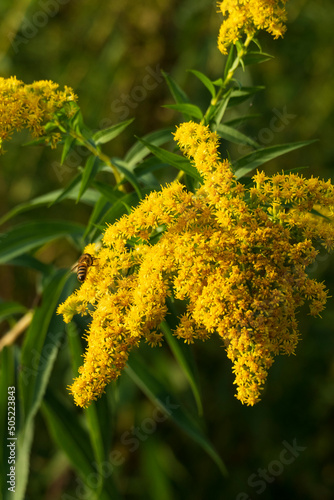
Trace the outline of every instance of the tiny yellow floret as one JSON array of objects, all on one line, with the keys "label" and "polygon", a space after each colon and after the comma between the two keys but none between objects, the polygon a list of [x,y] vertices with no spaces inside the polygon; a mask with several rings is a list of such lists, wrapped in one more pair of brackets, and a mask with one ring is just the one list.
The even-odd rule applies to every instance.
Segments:
[{"label": "tiny yellow floret", "polygon": [[287,18],[285,8],[285,4],[287,0],[223,0],[218,3],[219,9],[225,18],[220,29],[218,39],[218,48],[223,54],[227,54],[228,47],[240,40],[243,34],[250,38],[252,38],[258,30],[264,30],[270,33],[275,39],[284,35],[286,29],[285,24]]},{"label": "tiny yellow floret", "polygon": [[152,345],[160,345],[162,338],[159,325],[166,318],[168,297],[184,301],[184,311],[173,334],[187,343],[207,339],[214,334],[219,335],[233,366],[238,399],[245,404],[252,405],[259,401],[269,368],[278,354],[294,354],[299,337],[296,313],[305,302],[309,302],[310,314],[317,315],[323,310],[328,295],[324,285],[309,277],[305,269],[315,261],[320,247],[331,251],[334,247],[334,230],[332,222],[334,207],[334,189],[331,183],[314,178],[308,179],[296,174],[277,174],[269,178],[262,172],[257,172],[250,187],[246,187],[237,181],[227,160],[222,160],[218,152],[218,136],[203,125],[188,122],[180,125],[174,135],[181,150],[191,161],[202,177],[202,183],[194,193],[188,191],[179,182],[175,182],[147,196],[133,211],[106,229],[99,251],[92,245],[85,248],[96,258],[96,265],[92,266],[84,283],[58,308],[67,323],[76,314],[90,314],[91,321],[87,334],[87,350],[78,376],[70,388],[76,403],[85,407],[102,394],[107,383],[119,376],[127,361],[130,350],[143,340]]},{"label": "tiny yellow floret", "polygon": [[56,132],[50,132],[46,135],[46,131],[44,125],[53,118],[54,113],[59,112],[63,113],[70,118],[74,112],[73,102],[77,101],[72,89],[66,86],[63,91],[58,90],[59,85],[51,81],[37,81],[31,84],[25,84],[15,77],[5,78],[0,77],[0,154],[4,152],[3,147],[3,142],[9,140],[15,130],[19,131],[26,128],[30,131],[33,137],[37,138],[45,135],[45,139],[52,147],[56,146],[60,139],[60,134]]}]

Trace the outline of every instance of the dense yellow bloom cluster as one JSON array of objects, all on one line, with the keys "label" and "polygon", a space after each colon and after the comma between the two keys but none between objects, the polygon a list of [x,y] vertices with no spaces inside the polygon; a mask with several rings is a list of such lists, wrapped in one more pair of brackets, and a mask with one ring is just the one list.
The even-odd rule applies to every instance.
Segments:
[{"label": "dense yellow bloom cluster", "polygon": [[223,54],[227,54],[227,48],[233,43],[240,39],[243,32],[249,37],[253,37],[257,30],[266,30],[276,38],[283,35],[285,31],[286,12],[285,7],[286,0],[223,0],[218,2],[219,8],[222,13],[226,17],[221,26],[218,38],[218,48]]},{"label": "dense yellow bloom cluster", "polygon": [[323,284],[309,278],[305,270],[317,257],[316,243],[330,250],[334,248],[334,230],[329,219],[312,214],[313,207],[324,207],[330,217],[334,212],[334,190],[332,184],[317,179],[281,174],[269,178],[259,171],[250,190],[237,181],[228,162],[220,159],[218,151],[218,136],[203,125],[187,122],[178,128],[174,136],[185,155],[191,159],[204,181],[195,193],[189,192],[177,181],[158,192],[153,192],[131,213],[106,229],[98,254],[92,244],[84,250],[96,257],[95,265],[89,269],[85,282],[58,309],[68,323],[76,313],[92,315],[92,319],[87,336],[88,346],[80,374],[71,387],[76,403],[85,407],[103,392],[106,384],[120,374],[127,361],[130,349],[144,339],[153,346],[161,342],[159,325],[166,315],[166,297],[184,300],[184,312],[174,333],[186,342],[207,338],[215,333],[219,335],[233,364],[238,399],[249,406],[257,402],[275,355],[293,353],[298,341],[296,312],[305,301],[309,302],[311,314],[318,315],[324,307],[328,295]]},{"label": "dense yellow bloom cluster", "polygon": [[[38,81],[27,85],[13,77],[7,79],[0,77],[0,153],[3,153],[3,141],[9,140],[14,130],[18,131],[25,128],[29,129],[34,137],[39,137],[45,134],[44,126],[52,117],[54,113],[63,109],[67,116],[71,116],[73,109],[68,103],[75,101],[76,97],[71,88],[65,86],[64,92],[57,90],[59,85],[50,81]],[[53,148],[60,139],[60,134],[50,133],[47,138]]]}]

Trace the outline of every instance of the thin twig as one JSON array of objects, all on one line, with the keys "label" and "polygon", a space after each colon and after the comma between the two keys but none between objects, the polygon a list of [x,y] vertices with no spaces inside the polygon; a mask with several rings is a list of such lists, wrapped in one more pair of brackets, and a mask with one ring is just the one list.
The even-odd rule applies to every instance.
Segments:
[{"label": "thin twig", "polygon": [[25,331],[30,324],[32,320],[33,316],[33,310],[29,310],[8,332],[4,334],[4,335],[0,340],[0,353],[5,346],[13,344],[18,337]]}]

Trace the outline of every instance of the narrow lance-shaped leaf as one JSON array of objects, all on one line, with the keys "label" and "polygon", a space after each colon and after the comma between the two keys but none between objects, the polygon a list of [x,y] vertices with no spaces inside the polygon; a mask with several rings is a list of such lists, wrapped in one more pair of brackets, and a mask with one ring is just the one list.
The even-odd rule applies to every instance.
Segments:
[{"label": "narrow lance-shaped leaf", "polygon": [[170,91],[176,103],[188,103],[190,102],[188,97],[184,91],[181,88],[175,81],[175,80],[171,78],[168,74],[163,71],[162,70],[162,74],[166,81]]},{"label": "narrow lance-shaped leaf", "polygon": [[[189,103],[190,101],[188,97],[184,91],[181,88],[168,74],[163,71],[162,70],[162,74],[166,81],[170,91],[174,99],[177,104]],[[185,115],[185,120],[187,121],[191,120],[189,115]]]},{"label": "narrow lance-shaped leaf", "polygon": [[215,127],[217,127],[220,123],[226,111],[231,96],[232,90],[233,89],[229,89],[222,98],[219,102],[217,106],[213,109],[215,120],[214,118]]},{"label": "narrow lance-shaped leaf", "polygon": [[58,203],[64,199],[65,199],[71,195],[71,193],[73,194],[77,187],[77,191],[75,199],[77,199],[79,192],[79,185],[82,178],[82,172],[79,172],[69,183],[64,189],[60,190],[59,194],[56,196],[54,196],[54,198],[49,205],[49,207],[53,205],[54,204]]},{"label": "narrow lance-shaped leaf", "polygon": [[257,93],[265,89],[265,87],[263,86],[254,86],[252,87],[243,87],[239,89],[232,89],[232,90],[229,101],[229,107],[235,106],[242,103],[243,102],[250,98]]},{"label": "narrow lance-shaped leaf", "polygon": [[194,375],[183,351],[180,345],[176,339],[172,334],[169,326],[166,321],[163,321],[160,326],[161,330],[163,331],[168,344],[176,359],[180,365],[184,372],[188,380],[196,402],[198,413],[201,416],[203,413],[203,409],[199,389],[195,379]]},{"label": "narrow lance-shaped leaf", "polygon": [[287,144],[273,146],[266,148],[257,150],[241,158],[233,163],[233,167],[236,173],[236,178],[238,179],[244,176],[261,165],[271,160],[289,152],[300,148],[306,146],[316,141],[311,140],[309,141],[304,141]]},{"label": "narrow lance-shaped leaf", "polygon": [[188,103],[178,103],[176,104],[171,104],[165,105],[162,107],[175,110],[183,114],[185,118],[191,117],[196,119],[200,121],[203,117],[203,114],[201,110],[198,106]]},{"label": "narrow lance-shaped leaf", "polygon": [[106,143],[117,137],[124,130],[132,123],[134,119],[132,118],[133,119],[126,120],[113,125],[105,129],[99,131],[94,134],[92,138],[95,143],[97,145]]},{"label": "narrow lance-shaped leaf", "polygon": [[[60,189],[40,196],[18,205],[4,215],[0,220],[0,226],[8,220],[20,214],[43,206],[47,206],[49,207],[56,203],[58,203],[64,199],[76,200],[78,193],[78,186],[81,177],[81,173],[76,177],[75,177],[65,189]],[[97,199],[94,195],[94,191],[89,189],[85,193],[81,198],[81,202],[93,205]]]},{"label": "narrow lance-shaped leaf", "polygon": [[0,434],[2,437],[2,445],[0,451],[0,498],[3,500],[12,500],[14,497],[13,492],[9,490],[10,470],[10,466],[16,465],[9,462],[9,453],[11,449],[8,445],[14,445],[16,448],[16,442],[10,438],[15,438],[15,431],[17,431],[18,417],[20,410],[18,397],[18,393],[16,385],[16,359],[16,350],[15,346],[4,347],[0,354]]},{"label": "narrow lance-shaped leaf", "polygon": [[273,59],[273,56],[269,54],[261,52],[252,51],[248,52],[247,53],[247,54],[243,56],[243,61],[245,65],[257,64],[262,63],[271,59]]},{"label": "narrow lance-shaped leaf", "polygon": [[99,220],[102,216],[110,207],[110,203],[104,195],[101,195],[99,199],[95,205],[93,210],[90,216],[85,232],[83,236],[84,239],[87,238],[91,230],[93,230],[98,223]]},{"label": "narrow lance-shaped leaf", "polygon": [[248,145],[256,149],[260,147],[260,145],[249,137],[234,128],[229,126],[225,124],[219,124],[216,130],[220,137],[233,143],[239,144],[243,144]]},{"label": "narrow lance-shaped leaf", "polygon": [[27,311],[26,307],[17,302],[11,301],[7,301],[9,302],[4,302],[0,303],[0,320],[2,321],[7,318],[17,314],[23,314]]},{"label": "narrow lance-shaped leaf", "polygon": [[7,232],[0,235],[0,263],[5,263],[47,242],[63,236],[81,237],[85,228],[80,224],[63,221],[48,220],[28,222],[16,226]]},{"label": "narrow lance-shaped leaf", "polygon": [[214,98],[216,96],[216,92],[214,84],[212,82],[206,75],[199,71],[195,70],[188,70],[192,73],[202,82],[209,91],[210,92],[212,97]]},{"label": "narrow lance-shaped leaf", "polygon": [[[85,411],[85,415],[87,419],[88,428],[90,441],[92,449],[91,456],[91,463],[93,456],[97,465],[97,469],[101,472],[101,481],[100,488],[102,491],[104,482],[107,478],[102,474],[103,465],[108,459],[108,453],[110,449],[110,443],[112,434],[112,430],[109,425],[110,419],[110,410],[107,399],[104,395],[99,401],[93,403]],[[76,375],[79,367],[82,363],[82,345],[80,339],[79,332],[74,322],[67,325],[67,335],[71,352],[73,372]],[[66,446],[65,442],[62,447]]]},{"label": "narrow lance-shaped leaf", "polygon": [[[149,152],[148,148],[138,139],[135,144],[130,148],[126,155],[124,159],[130,168],[133,169],[135,165],[145,158]],[[168,142],[172,139],[172,134],[175,130],[175,127],[160,130],[147,134],[143,138],[143,140],[149,143],[154,145],[159,146]]]},{"label": "narrow lance-shaped leaf", "polygon": [[[139,198],[136,192],[134,192],[125,194],[107,210],[107,212],[103,214],[102,218],[97,221],[100,226],[102,225],[105,227],[106,224],[114,223],[118,219],[126,212],[125,207],[130,206],[130,207],[134,206],[138,204]],[[144,188],[142,191],[143,196],[150,193],[151,190]]]},{"label": "narrow lance-shaped leaf", "polygon": [[109,461],[105,461],[110,467],[104,469],[103,473],[95,467],[94,452],[87,431],[79,424],[77,413],[64,404],[56,395],[49,390],[46,396],[42,407],[43,413],[54,441],[66,454],[74,468],[78,471],[82,480],[87,486],[90,492],[89,498],[93,500],[117,500],[120,498],[113,481],[114,461],[112,466]]},{"label": "narrow lance-shaped leaf", "polygon": [[179,169],[197,180],[202,180],[202,179],[198,171],[193,167],[188,159],[184,157],[171,152],[165,150],[148,143],[142,139],[139,139],[152,153],[162,161]]},{"label": "narrow lance-shaped leaf", "polygon": [[69,135],[68,135],[65,140],[63,147],[61,159],[61,164],[62,166],[69,153],[70,152],[73,145],[76,141],[77,140],[73,137]]},{"label": "narrow lance-shaped leaf", "polygon": [[224,80],[225,80],[232,66],[234,59],[234,45],[231,45],[231,47],[228,55],[227,60],[225,64],[224,75]]},{"label": "narrow lance-shaped leaf", "polygon": [[136,192],[140,200],[141,198],[142,200],[142,192],[136,177],[131,171],[128,167],[126,162],[117,158],[113,158],[112,161],[113,165],[120,171],[128,182],[132,185]]},{"label": "narrow lance-shaped leaf", "polygon": [[163,386],[154,375],[150,373],[148,367],[139,361],[139,357],[136,352],[136,356],[131,356],[126,368],[126,372],[131,378],[153,403],[155,405],[161,408],[164,413],[170,417],[181,429],[204,449],[214,461],[221,471],[223,475],[227,475],[226,467],[213,446],[203,432],[198,422],[193,416],[189,415],[186,411]]},{"label": "narrow lance-shaped leaf", "polygon": [[100,160],[95,156],[91,155],[87,160],[84,169],[82,173],[82,178],[79,193],[77,198],[77,202],[78,202],[83,194],[89,186],[94,179],[98,171]]},{"label": "narrow lance-shaped leaf", "polygon": [[60,345],[60,341],[63,331],[60,318],[54,313],[66,278],[66,272],[62,270],[56,273],[44,291],[42,303],[36,310],[28,330],[25,334],[21,357],[21,367],[18,379],[18,384],[20,399],[20,410],[21,420],[17,443],[18,454],[16,464],[16,479],[17,477],[15,496],[16,500],[22,500],[25,493],[29,470],[29,458],[32,442],[35,416],[39,408],[50,377],[53,365]]}]

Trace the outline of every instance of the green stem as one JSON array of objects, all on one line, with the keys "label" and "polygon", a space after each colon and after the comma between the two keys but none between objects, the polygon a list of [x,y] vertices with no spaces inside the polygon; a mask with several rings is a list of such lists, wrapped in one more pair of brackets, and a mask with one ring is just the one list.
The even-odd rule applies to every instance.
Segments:
[{"label": "green stem", "polygon": [[62,126],[60,122],[57,121],[56,123],[59,129],[63,132],[69,135],[74,138],[80,143],[86,147],[94,156],[98,158],[104,163],[111,168],[113,174],[115,179],[116,183],[119,184],[119,188],[121,191],[125,191],[124,185],[120,185],[124,177],[119,173],[117,169],[110,160],[110,158],[106,155],[87,139],[81,134],[72,129],[67,130]]},{"label": "green stem", "polygon": [[236,70],[239,66],[242,59],[247,52],[247,49],[252,39],[252,37],[248,35],[242,49],[238,52],[237,56],[234,61],[215,97],[211,101],[210,105],[205,114],[201,122],[205,124],[208,116],[210,115],[212,108],[214,108],[220,100],[223,93],[226,89],[234,74]]}]

